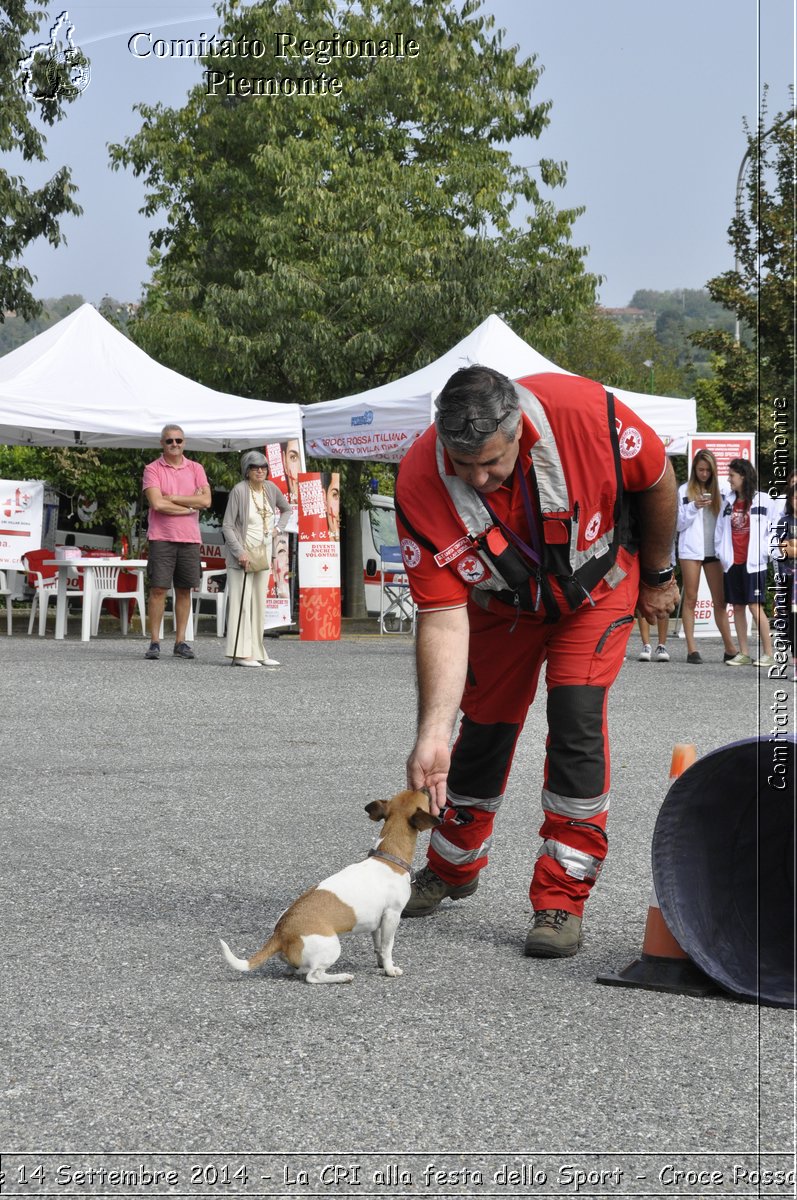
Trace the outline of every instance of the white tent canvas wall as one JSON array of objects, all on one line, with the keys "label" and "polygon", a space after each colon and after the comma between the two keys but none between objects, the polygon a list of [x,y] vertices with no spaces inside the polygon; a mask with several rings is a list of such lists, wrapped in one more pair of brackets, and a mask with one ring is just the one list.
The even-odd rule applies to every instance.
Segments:
[{"label": "white tent canvas wall", "polygon": [[[522,340],[499,316],[493,314],[437,360],[402,378],[359,394],[302,406],[307,454],[311,457],[397,461],[433,421],[434,398],[454,371],[474,363],[491,367],[514,379],[549,372],[569,374]],[[670,454],[686,452],[686,438],[698,429],[695,400],[640,394],[612,388],[613,393],[652,427],[661,438]]]},{"label": "white tent canvas wall", "polygon": [[226,394],[203,386],[156,362],[102,317],[90,304],[84,304],[70,315],[0,359],[0,442],[11,445],[80,446],[135,448],[157,447],[162,426],[175,421],[185,430],[189,451],[240,450],[302,436],[301,410],[297,404],[267,402]]}]

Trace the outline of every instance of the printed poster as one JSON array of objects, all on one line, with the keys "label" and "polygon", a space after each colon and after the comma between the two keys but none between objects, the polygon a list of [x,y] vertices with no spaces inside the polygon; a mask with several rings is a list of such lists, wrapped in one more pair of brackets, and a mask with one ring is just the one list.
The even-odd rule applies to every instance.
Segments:
[{"label": "printed poster", "polygon": [[43,524],[44,483],[33,481],[6,481],[0,481],[0,569],[19,569],[24,567],[21,561],[22,555],[33,550],[40,549]]}]

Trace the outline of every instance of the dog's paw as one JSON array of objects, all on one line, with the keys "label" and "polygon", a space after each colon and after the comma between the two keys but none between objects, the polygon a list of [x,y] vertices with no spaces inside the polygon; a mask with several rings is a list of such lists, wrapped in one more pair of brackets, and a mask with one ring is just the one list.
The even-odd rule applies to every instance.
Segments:
[{"label": "dog's paw", "polygon": [[391,977],[398,977],[403,974],[403,970],[399,967],[395,965],[391,965],[390,967],[386,967],[384,968],[386,976]]}]

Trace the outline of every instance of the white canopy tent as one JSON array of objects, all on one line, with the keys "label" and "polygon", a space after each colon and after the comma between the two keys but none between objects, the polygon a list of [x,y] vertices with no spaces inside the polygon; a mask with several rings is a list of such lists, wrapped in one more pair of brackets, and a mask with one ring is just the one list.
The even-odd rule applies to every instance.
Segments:
[{"label": "white canopy tent", "polygon": [[[487,365],[514,379],[549,372],[569,374],[528,345],[499,317],[493,314],[440,358],[405,377],[360,394],[303,406],[306,453],[311,457],[399,461],[412,443],[426,430],[433,420],[434,399],[449,377],[459,368],[473,364]],[[695,400],[646,395],[613,388],[614,394],[643,418],[660,436],[670,454],[685,453],[687,436],[697,431]]]},{"label": "white canopy tent", "polygon": [[219,392],[195,382],[156,362],[102,317],[90,304],[84,304],[69,316],[0,359],[0,443],[13,445],[80,446],[135,448],[157,447],[163,425],[177,421],[185,431],[189,451],[240,450],[302,436],[301,409],[295,404],[260,401]]}]

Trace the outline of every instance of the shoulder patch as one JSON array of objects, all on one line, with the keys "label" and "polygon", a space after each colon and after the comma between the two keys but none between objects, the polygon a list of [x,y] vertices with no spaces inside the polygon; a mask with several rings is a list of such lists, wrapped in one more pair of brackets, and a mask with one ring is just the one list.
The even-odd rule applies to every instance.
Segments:
[{"label": "shoulder patch", "polygon": [[475,554],[467,554],[456,563],[456,571],[465,582],[469,584],[474,584],[479,582],[485,577],[486,571],[485,563]]},{"label": "shoulder patch", "polygon": [[417,543],[411,538],[405,538],[400,541],[402,557],[405,564],[408,569],[412,569],[419,564],[421,557],[421,550]]},{"label": "shoulder patch", "polygon": [[635,427],[629,426],[621,432],[619,442],[620,450],[620,454],[623,459],[629,459],[635,457],[642,450],[643,441],[641,433]]}]

